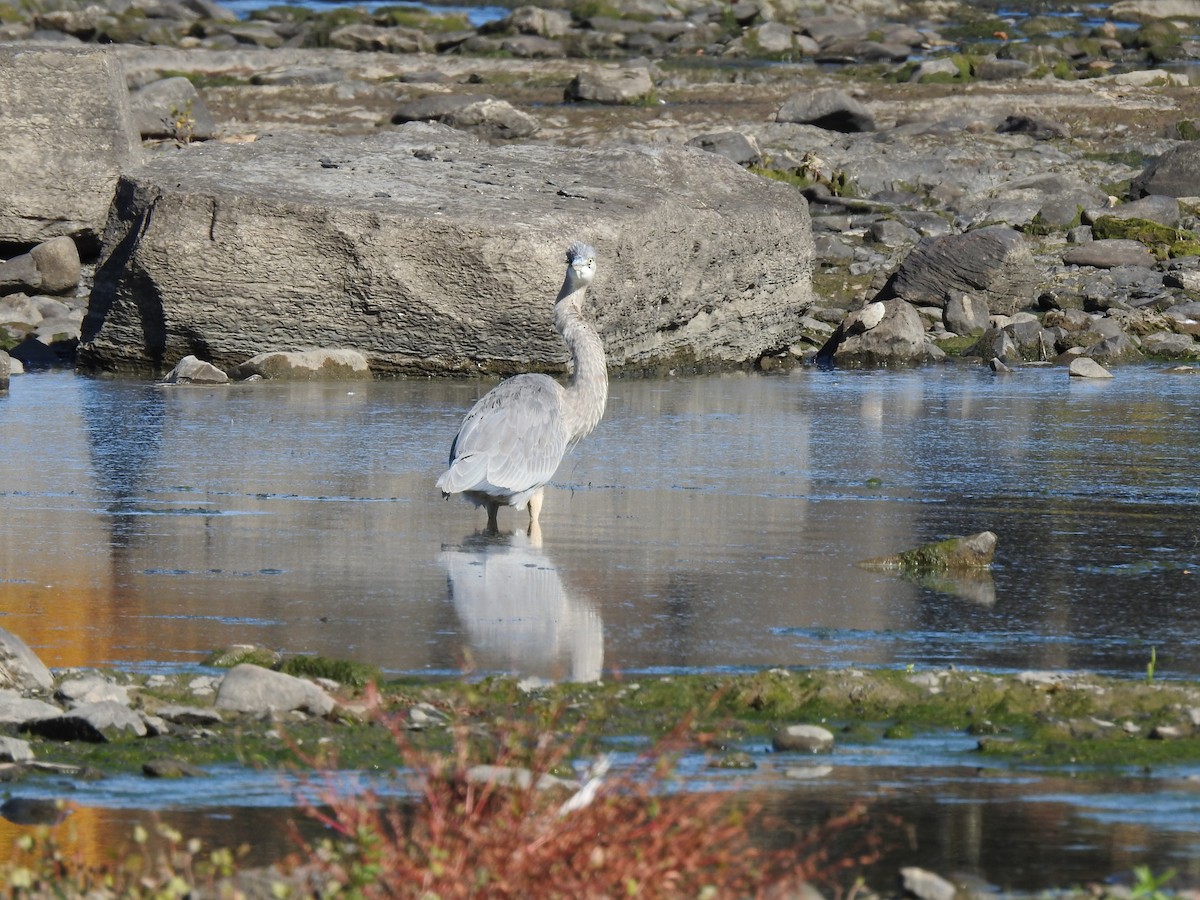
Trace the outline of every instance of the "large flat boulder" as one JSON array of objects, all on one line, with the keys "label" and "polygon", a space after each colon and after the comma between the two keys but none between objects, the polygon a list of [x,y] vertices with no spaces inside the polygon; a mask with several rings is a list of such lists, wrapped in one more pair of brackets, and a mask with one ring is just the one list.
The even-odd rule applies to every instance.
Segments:
[{"label": "large flat boulder", "polygon": [[97,248],[119,173],[141,163],[141,139],[133,123],[128,94],[119,58],[100,48],[66,48],[0,43],[0,166],[4,186],[0,193],[0,243],[35,245],[60,236],[75,237],[87,253]]},{"label": "large flat boulder", "polygon": [[243,144],[208,144],[158,158],[119,181],[79,352],[83,368],[158,376],[189,354],[230,370],[258,353],[335,346],[362,351],[375,373],[508,373],[522,369],[562,370],[567,355],[552,325],[553,300],[562,281],[564,249],[577,238],[597,247],[600,270],[588,300],[614,368],[749,361],[798,340],[800,311],[811,304],[813,248],[807,205],[794,188],[754,176],[716,154],[667,145],[574,149],[539,144],[494,146],[440,125],[416,123],[366,137],[283,135]]}]

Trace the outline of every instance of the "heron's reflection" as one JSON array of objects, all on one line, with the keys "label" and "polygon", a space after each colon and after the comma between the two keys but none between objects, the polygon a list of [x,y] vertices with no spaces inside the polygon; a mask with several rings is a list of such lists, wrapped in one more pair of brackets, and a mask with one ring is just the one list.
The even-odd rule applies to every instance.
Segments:
[{"label": "heron's reflection", "polygon": [[587,682],[600,680],[603,663],[603,625],[598,611],[589,603],[569,595],[553,562],[541,548],[540,530],[535,528],[510,534],[476,534],[465,539],[461,546],[443,549],[438,559],[447,571],[449,593],[478,668],[494,669],[564,681]]}]

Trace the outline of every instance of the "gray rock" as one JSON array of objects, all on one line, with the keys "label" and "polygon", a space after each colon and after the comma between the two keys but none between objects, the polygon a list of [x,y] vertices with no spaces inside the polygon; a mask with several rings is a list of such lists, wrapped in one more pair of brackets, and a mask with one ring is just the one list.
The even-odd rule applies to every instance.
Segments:
[{"label": "gray rock", "polygon": [[36,291],[41,285],[41,277],[31,253],[24,253],[0,262],[0,292]]},{"label": "gray rock", "polygon": [[934,873],[918,867],[905,867],[900,869],[901,883],[904,890],[919,900],[955,900],[957,889],[953,883]]},{"label": "gray rock", "polygon": [[[1181,218],[1179,203],[1175,196],[1151,195],[1127,203],[1085,210],[1082,215],[1082,223],[1090,225],[1095,224],[1099,218],[1108,217],[1125,220],[1132,219],[1142,219],[1177,228]],[[1196,185],[1196,190],[1200,192],[1200,185]]]},{"label": "gray rock", "polygon": [[924,364],[941,357],[942,353],[927,340],[921,317],[910,303],[900,299],[874,303],[848,317],[817,354],[817,359],[824,364],[845,367],[903,366]]},{"label": "gray rock", "polygon": [[1136,266],[1146,268],[1154,266],[1156,262],[1154,255],[1142,244],[1134,239],[1110,239],[1094,240],[1071,248],[1063,252],[1062,259],[1068,265],[1088,266],[1105,269],[1121,266]]},{"label": "gray rock", "polygon": [[811,304],[812,237],[807,208],[793,188],[750,174],[717,155],[663,145],[577,150],[546,145],[492,146],[443,126],[413,123],[396,130],[355,138],[289,135],[243,144],[207,143],[160,157],[120,181],[84,328],[78,363],[85,368],[159,375],[203,341],[209,361],[228,372],[255,354],[286,348],[338,346],[358,349],[378,374],[449,372],[508,372],[532,367],[561,372],[564,352],[550,320],[564,246],[574,238],[594,240],[602,257],[593,313],[613,366],[648,367],[682,357],[725,364],[750,361],[799,339],[799,313]]},{"label": "gray rock", "polygon": [[798,92],[787,98],[776,113],[776,122],[809,124],[823,129],[845,133],[874,131],[876,127],[874,119],[865,106],[843,91],[835,89],[821,89],[814,91]]},{"label": "gray rock", "polygon": [[752,29],[750,33],[752,38],[762,52],[768,54],[780,54],[792,52],[796,47],[796,36],[791,26],[780,22],[767,22]]},{"label": "gray rock", "polygon": [[989,530],[972,535],[952,538],[928,544],[897,554],[865,560],[859,564],[870,569],[897,570],[917,574],[936,572],[963,572],[989,568],[993,561],[997,540],[997,535]]},{"label": "gray rock", "polygon": [[83,741],[91,743],[105,743],[132,737],[144,737],[147,733],[146,725],[140,716],[126,705],[109,700],[77,706],[68,712],[55,716],[23,722],[20,730],[49,740],[70,741]]},{"label": "gray rock", "polygon": [[79,284],[81,276],[81,262],[75,241],[71,237],[63,236],[57,238],[53,238],[34,247],[30,253],[38,272],[40,281],[39,289],[44,293],[59,294],[75,290]]},{"label": "gray rock", "polygon": [[20,637],[0,627],[0,688],[13,688],[19,690],[50,690],[53,686],[53,676],[45,665]]},{"label": "gray rock", "polygon": [[460,107],[442,116],[439,121],[449,126],[475,134],[488,139],[507,140],[530,137],[540,130],[540,124],[534,116],[518,109],[506,101],[487,98]]},{"label": "gray rock", "polygon": [[335,702],[326,692],[312,682],[250,664],[240,664],[231,669],[222,680],[215,701],[216,708],[257,715],[301,710],[315,716],[325,716],[335,708]]},{"label": "gray rock", "polygon": [[21,724],[32,719],[43,718],[60,714],[62,710],[58,707],[43,701],[22,696],[19,692],[7,689],[0,689],[0,725]]},{"label": "gray rock", "polygon": [[0,170],[5,172],[5,199],[0,208],[0,243],[37,244],[62,235],[77,236],[90,246],[98,243],[119,174],[141,163],[140,137],[133,126],[125,80],[117,57],[101,49],[11,45],[0,45],[0,155]]},{"label": "gray rock", "polygon": [[653,90],[653,83],[648,69],[637,67],[620,67],[616,68],[593,68],[577,74],[565,89],[564,96],[567,102],[585,101],[613,105],[626,105],[642,102],[647,99]]},{"label": "gray rock", "polygon": [[169,384],[195,384],[206,385],[225,384],[230,381],[229,376],[222,370],[205,361],[200,360],[194,356],[190,355],[181,359],[169,373],[164,377],[163,382]]},{"label": "gray rock", "polygon": [[0,350],[0,391],[7,391],[9,388],[10,378],[12,374],[12,360],[5,351]]},{"label": "gray rock", "polygon": [[989,226],[962,234],[923,239],[904,259],[876,299],[884,300],[901,297],[914,303],[944,306],[948,297],[958,293],[972,294],[984,298],[991,313],[1008,315],[1032,303],[1041,275],[1021,234],[1006,226]]},{"label": "gray rock", "polygon": [[920,238],[915,230],[898,221],[890,219],[883,219],[870,225],[867,230],[866,235],[867,240],[891,248],[916,244]]},{"label": "gray rock", "polygon": [[1192,359],[1200,357],[1200,344],[1192,335],[1170,332],[1156,332],[1141,338],[1141,348],[1144,352],[1153,356],[1172,359]]},{"label": "gray rock", "polygon": [[1141,197],[1148,195],[1163,195],[1175,197],[1188,197],[1200,195],[1200,141],[1191,141],[1172,148],[1149,165],[1130,185],[1130,196]]},{"label": "gray rock", "polygon": [[430,37],[417,29],[387,27],[365,24],[349,24],[336,29],[329,34],[329,41],[331,46],[341,49],[359,52],[425,53],[433,52],[435,48]]},{"label": "gray rock", "polygon": [[957,335],[968,335],[987,328],[990,314],[986,301],[971,294],[956,292],[948,297],[943,314],[943,322],[948,331]]},{"label": "gray rock", "polygon": [[403,102],[391,116],[391,124],[402,124],[422,121],[441,122],[445,117],[453,115],[465,107],[488,100],[495,99],[487,95],[440,93],[417,98]]},{"label": "gray rock", "polygon": [[28,742],[20,739],[6,736],[0,736],[0,762],[15,763],[28,762],[34,760],[34,752]]},{"label": "gray rock", "polygon": [[57,696],[71,707],[102,702],[114,702],[128,706],[130,702],[128,691],[124,686],[115,684],[99,676],[86,676],[65,679],[58,685]]},{"label": "gray rock", "polygon": [[181,76],[174,76],[149,83],[131,94],[131,110],[135,125],[143,137],[178,139],[182,141],[212,139],[216,134],[216,124],[204,101],[188,78]]},{"label": "gray rock", "polygon": [[514,9],[503,21],[504,26],[521,34],[536,35],[545,38],[560,38],[566,35],[570,29],[572,21],[570,14],[564,10],[556,9],[544,9],[534,6],[524,6]]},{"label": "gray rock", "polygon": [[1071,377],[1105,379],[1114,377],[1110,372],[1094,360],[1088,357],[1079,357],[1071,361],[1068,369]]},{"label": "gray rock", "polygon": [[371,378],[371,371],[366,357],[357,351],[342,349],[328,349],[307,351],[271,352],[259,354],[236,367],[233,375],[240,380],[256,375],[267,379],[297,381],[326,380],[359,380]]},{"label": "gray rock", "polygon": [[994,57],[984,57],[975,61],[973,71],[976,78],[982,81],[997,81],[1023,78],[1031,72],[1032,67],[1028,62],[1014,59],[1001,59]]},{"label": "gray rock", "polygon": [[508,52],[515,58],[528,59],[547,59],[564,58],[566,53],[561,43],[555,40],[533,35],[517,35],[501,40],[501,49]]},{"label": "gray rock", "polygon": [[752,166],[761,164],[763,159],[761,151],[755,139],[740,132],[732,131],[700,135],[687,141],[687,146],[718,154],[741,166]]},{"label": "gray rock", "polygon": [[832,751],[835,741],[834,735],[827,729],[814,725],[796,724],[779,729],[772,736],[772,745],[775,750],[782,752],[795,751],[815,753],[826,753]]}]

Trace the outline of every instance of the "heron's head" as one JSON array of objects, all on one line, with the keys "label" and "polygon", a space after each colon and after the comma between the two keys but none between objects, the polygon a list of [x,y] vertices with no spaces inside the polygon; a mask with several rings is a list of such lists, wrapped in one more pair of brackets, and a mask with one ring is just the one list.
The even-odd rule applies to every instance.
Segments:
[{"label": "heron's head", "polygon": [[596,270],[596,254],[594,248],[582,242],[576,241],[566,251],[566,261],[568,265],[567,280],[573,289],[587,286],[591,282]]}]

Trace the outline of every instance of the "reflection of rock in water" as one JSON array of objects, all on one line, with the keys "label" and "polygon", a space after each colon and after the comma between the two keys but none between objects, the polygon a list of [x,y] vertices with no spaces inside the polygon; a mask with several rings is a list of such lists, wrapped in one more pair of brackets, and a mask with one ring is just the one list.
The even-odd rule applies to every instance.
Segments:
[{"label": "reflection of rock in water", "polygon": [[941,593],[948,594],[981,606],[990,607],[996,603],[996,589],[991,573],[986,571],[973,573],[946,573],[925,576],[915,580],[924,587]]},{"label": "reflection of rock in water", "polygon": [[603,663],[603,626],[599,613],[589,604],[567,595],[558,571],[547,556],[522,532],[497,537],[477,536],[466,540],[461,548],[444,550],[438,558],[447,571],[450,595],[479,669],[499,668],[519,674],[582,682],[599,680]]}]

